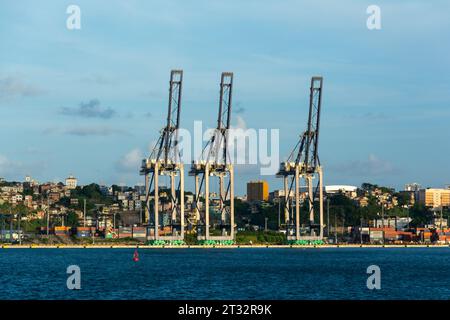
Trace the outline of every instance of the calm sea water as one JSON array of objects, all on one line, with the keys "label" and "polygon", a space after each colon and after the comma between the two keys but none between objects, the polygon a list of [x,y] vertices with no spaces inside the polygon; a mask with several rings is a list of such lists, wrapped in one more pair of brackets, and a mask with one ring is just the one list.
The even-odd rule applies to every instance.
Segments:
[{"label": "calm sea water", "polygon": [[[140,262],[132,262],[133,249],[12,249],[0,250],[0,299],[450,299],[450,248],[354,249],[261,249],[139,249]],[[81,290],[68,290],[66,284],[67,277],[66,268],[70,265],[78,265],[81,269]],[[381,269],[381,290],[368,290],[366,285],[367,277],[366,270],[369,265],[378,265]]]}]

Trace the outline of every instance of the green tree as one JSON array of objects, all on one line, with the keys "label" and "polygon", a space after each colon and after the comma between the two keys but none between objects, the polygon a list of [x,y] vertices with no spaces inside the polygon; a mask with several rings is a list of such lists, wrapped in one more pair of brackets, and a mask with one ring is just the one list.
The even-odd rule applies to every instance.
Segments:
[{"label": "green tree", "polygon": [[73,211],[69,211],[66,218],[66,222],[67,226],[73,227],[77,227],[79,219],[77,214]]},{"label": "green tree", "polygon": [[234,203],[235,209],[235,221],[238,227],[241,228],[245,226],[246,221],[248,221],[249,217],[250,207],[248,203],[243,201],[239,199],[235,199]]},{"label": "green tree", "polygon": [[406,192],[398,192],[400,193],[396,193],[393,195],[397,198],[398,202],[398,205],[401,206],[406,206],[410,204],[411,200],[411,194]]},{"label": "green tree", "polygon": [[431,222],[433,215],[431,211],[426,208],[423,204],[418,204],[416,203],[410,210],[410,216],[412,220],[410,225],[414,227],[424,227],[424,225],[428,224]]}]

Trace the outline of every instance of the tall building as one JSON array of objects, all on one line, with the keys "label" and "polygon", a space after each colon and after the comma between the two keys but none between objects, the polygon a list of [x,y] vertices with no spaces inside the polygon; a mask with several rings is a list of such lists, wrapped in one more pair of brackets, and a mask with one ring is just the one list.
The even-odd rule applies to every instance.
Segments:
[{"label": "tall building", "polygon": [[269,186],[267,182],[268,181],[251,181],[247,183],[247,201],[251,202],[254,201],[268,201],[269,197]]},{"label": "tall building", "polygon": [[404,189],[404,191],[410,191],[415,192],[419,191],[421,186],[419,185],[421,184],[415,183],[408,183],[410,184],[405,184]]},{"label": "tall building", "polygon": [[[269,201],[274,202],[279,201],[280,199],[284,200],[285,196],[285,192],[284,189],[278,189],[280,190],[275,190],[269,193]],[[289,198],[294,198],[294,190],[290,190],[289,194]]]},{"label": "tall building", "polygon": [[77,186],[77,180],[74,176],[70,175],[69,177],[65,179],[65,184],[68,189],[75,189]]},{"label": "tall building", "polygon": [[427,189],[422,189],[417,192],[417,196],[416,198],[418,203],[425,205],[427,207],[437,208],[438,207],[450,207],[450,189],[443,189],[429,188]]},{"label": "tall building", "polygon": [[355,186],[345,185],[332,185],[328,186],[325,186],[325,191],[327,195],[331,195],[342,194],[352,199],[357,197],[357,189],[359,189]]}]

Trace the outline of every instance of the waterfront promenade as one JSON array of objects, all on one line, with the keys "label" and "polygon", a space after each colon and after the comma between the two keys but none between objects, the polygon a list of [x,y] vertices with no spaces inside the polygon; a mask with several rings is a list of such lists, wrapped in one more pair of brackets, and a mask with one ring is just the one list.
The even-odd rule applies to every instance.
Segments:
[{"label": "waterfront promenade", "polygon": [[404,244],[390,245],[348,244],[342,244],[334,245],[330,244],[324,245],[229,245],[225,246],[217,245],[143,245],[122,245],[118,244],[112,245],[63,245],[20,245],[2,244],[0,249],[137,249],[135,248],[144,249],[209,249],[213,248],[218,249],[229,249],[262,248],[260,249],[269,248],[285,248],[308,249],[346,248],[446,248],[446,247],[450,248],[450,244]]}]

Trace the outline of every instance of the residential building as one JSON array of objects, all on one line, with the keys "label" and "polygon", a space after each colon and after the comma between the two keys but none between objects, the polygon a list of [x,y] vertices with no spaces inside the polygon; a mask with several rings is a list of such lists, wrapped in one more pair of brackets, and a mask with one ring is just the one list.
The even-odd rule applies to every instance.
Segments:
[{"label": "residential building", "polygon": [[352,199],[356,198],[357,196],[357,189],[359,189],[355,186],[345,185],[331,185],[329,186],[325,186],[325,192],[329,195],[342,194]]},{"label": "residential building", "polygon": [[24,198],[24,205],[29,208],[32,208],[33,203],[33,199],[31,195],[26,195]]},{"label": "residential building", "polygon": [[54,203],[59,201],[61,198],[61,194],[58,192],[51,192],[50,191],[49,196],[50,201]]},{"label": "residential building", "polygon": [[420,190],[421,188],[420,184],[416,183],[408,183],[410,184],[405,184],[404,191],[409,191],[416,192]]},{"label": "residential building", "polygon": [[364,196],[359,196],[361,197],[357,197],[356,200],[358,203],[360,207],[366,207],[368,204],[368,197]]},{"label": "residential building", "polygon": [[68,189],[73,190],[71,189],[76,189],[78,180],[73,176],[71,174],[69,177],[65,179],[65,184]]},{"label": "residential building", "polygon": [[427,207],[435,208],[440,207],[450,207],[450,189],[427,188],[429,189],[422,189],[417,192],[417,196],[416,198],[418,203],[425,205]]},{"label": "residential building", "polygon": [[[285,197],[285,191],[282,189],[278,189],[280,190],[275,190],[269,193],[269,201],[276,202],[280,199],[284,199]],[[294,198],[294,192],[292,189],[290,192],[289,198]]]},{"label": "residential building", "polygon": [[265,181],[252,181],[248,183],[247,184],[247,201],[251,202],[254,201],[268,201],[269,199],[269,186],[267,182]]}]

